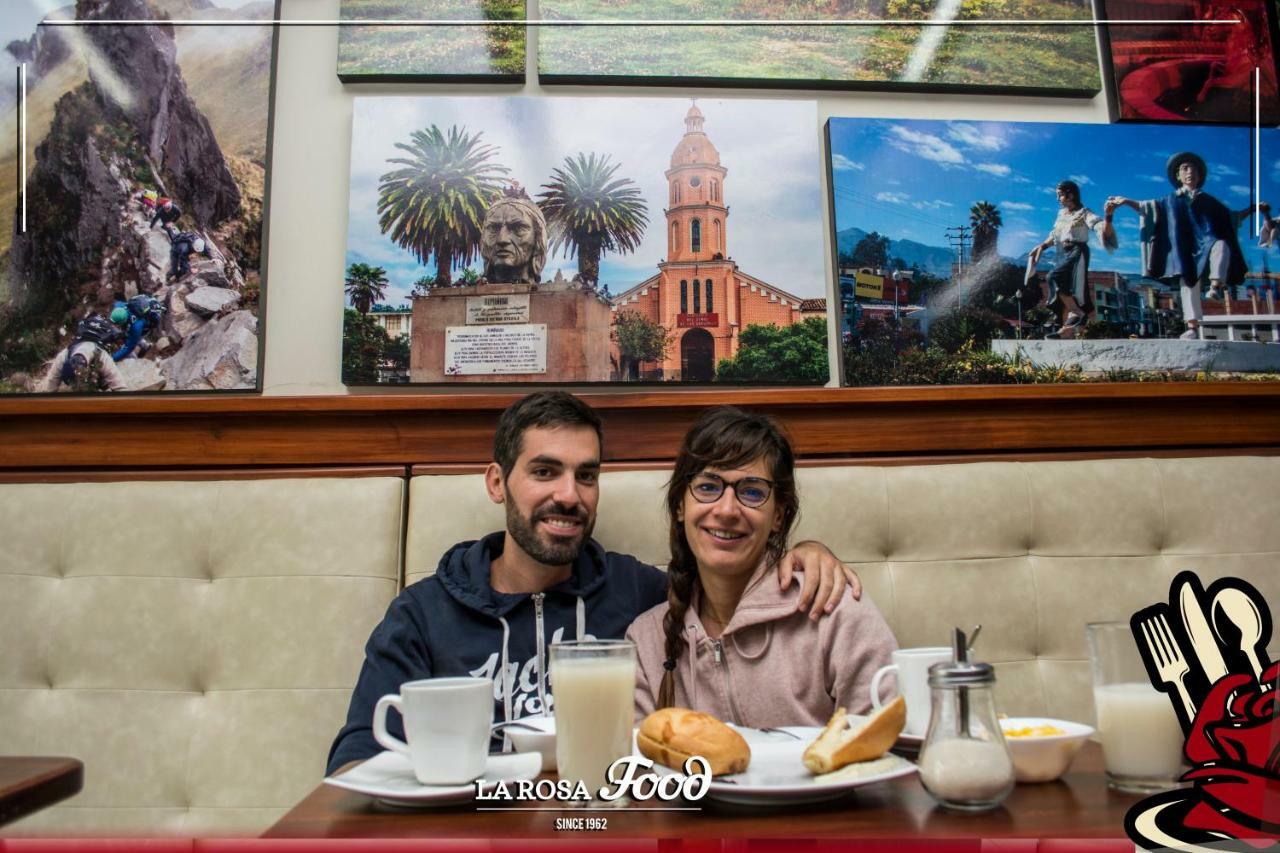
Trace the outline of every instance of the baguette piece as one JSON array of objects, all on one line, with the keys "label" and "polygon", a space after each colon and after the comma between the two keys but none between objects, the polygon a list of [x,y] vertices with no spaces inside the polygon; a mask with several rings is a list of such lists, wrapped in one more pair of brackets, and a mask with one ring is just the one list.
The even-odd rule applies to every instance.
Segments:
[{"label": "baguette piece", "polygon": [[802,762],[814,775],[828,773],[850,764],[880,758],[892,747],[904,727],[906,718],[906,706],[904,698],[899,695],[894,701],[883,707],[860,726],[855,728],[850,726],[843,706],[837,709],[820,735],[804,752]]},{"label": "baguette piece", "polygon": [[705,758],[709,765],[712,776],[743,772],[750,762],[750,749],[742,735],[711,715],[683,708],[664,708],[650,714],[642,721],[637,734],[637,746],[645,757],[673,769],[682,770],[686,759],[695,755]]}]

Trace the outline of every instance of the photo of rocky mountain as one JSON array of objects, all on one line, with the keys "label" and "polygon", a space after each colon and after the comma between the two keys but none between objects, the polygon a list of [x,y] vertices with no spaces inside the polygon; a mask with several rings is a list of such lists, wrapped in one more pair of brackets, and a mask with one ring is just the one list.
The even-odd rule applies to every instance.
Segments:
[{"label": "photo of rocky mountain", "polygon": [[[269,134],[275,4],[237,0],[82,0],[57,8],[45,0],[19,0],[0,11],[5,56],[22,69],[0,93],[0,198],[14,214],[10,227],[0,228],[0,393],[258,390],[261,312],[264,294],[264,211],[269,183]],[[262,27],[219,25],[231,20],[263,20]],[[155,24],[114,25],[108,22],[141,20]]]}]

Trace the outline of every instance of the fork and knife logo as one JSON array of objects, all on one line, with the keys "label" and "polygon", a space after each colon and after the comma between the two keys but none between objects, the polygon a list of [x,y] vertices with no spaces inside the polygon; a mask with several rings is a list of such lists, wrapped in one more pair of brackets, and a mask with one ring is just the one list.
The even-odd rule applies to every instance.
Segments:
[{"label": "fork and knife logo", "polygon": [[1153,684],[1174,698],[1184,732],[1190,730],[1198,709],[1212,686],[1230,672],[1251,672],[1255,680],[1260,678],[1266,664],[1265,644],[1272,630],[1270,613],[1254,586],[1236,578],[1223,578],[1211,584],[1207,592],[1194,572],[1183,571],[1173,579],[1169,603],[1158,603],[1134,613],[1130,624]]},{"label": "fork and knife logo", "polygon": [[1179,718],[1185,737],[1183,756],[1192,767],[1180,780],[1192,784],[1155,794],[1135,804],[1126,814],[1125,829],[1130,838],[1145,849],[1189,853],[1249,852],[1280,849],[1280,666],[1268,660],[1266,646],[1272,635],[1272,618],[1266,601],[1250,583],[1238,578],[1220,578],[1205,589],[1195,573],[1183,570],[1171,582],[1168,602],[1156,603],[1133,614],[1129,624],[1153,687],[1167,694]]}]

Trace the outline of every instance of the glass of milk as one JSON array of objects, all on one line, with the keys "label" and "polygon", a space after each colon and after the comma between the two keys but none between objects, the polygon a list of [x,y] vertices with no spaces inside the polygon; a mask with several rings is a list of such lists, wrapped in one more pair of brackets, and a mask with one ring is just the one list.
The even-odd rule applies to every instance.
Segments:
[{"label": "glass of milk", "polygon": [[636,653],[634,643],[626,640],[584,640],[555,643],[550,646],[550,672],[556,719],[556,756],[560,779],[584,783],[591,796],[598,799],[603,787],[606,791],[607,772],[614,761],[632,753],[633,738]]},{"label": "glass of milk", "polygon": [[1097,733],[1102,746],[1108,785],[1117,791],[1145,794],[1177,787],[1179,778],[1186,769],[1183,758],[1184,734],[1169,696],[1152,687],[1129,623],[1088,623],[1087,630],[1097,721]]}]

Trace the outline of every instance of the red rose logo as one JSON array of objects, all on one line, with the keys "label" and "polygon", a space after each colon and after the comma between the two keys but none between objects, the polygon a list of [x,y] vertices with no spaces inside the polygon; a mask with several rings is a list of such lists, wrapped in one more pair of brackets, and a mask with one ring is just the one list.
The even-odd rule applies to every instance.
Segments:
[{"label": "red rose logo", "polygon": [[1185,747],[1185,756],[1195,766],[1182,779],[1194,783],[1203,799],[1188,812],[1183,822],[1189,827],[1223,833],[1256,846],[1271,846],[1280,834],[1280,700],[1278,694],[1280,663],[1273,663],[1263,672],[1260,683],[1247,674],[1229,674],[1217,681],[1198,710]]}]

